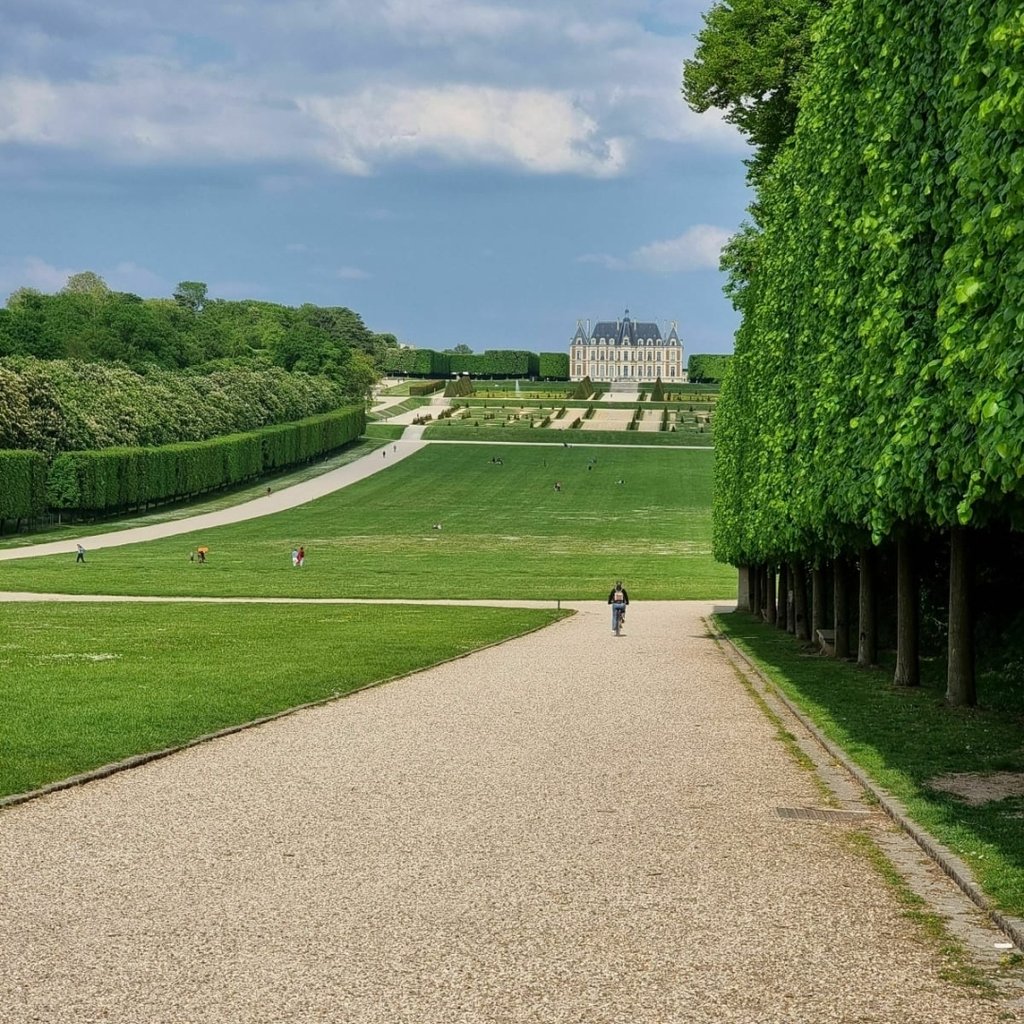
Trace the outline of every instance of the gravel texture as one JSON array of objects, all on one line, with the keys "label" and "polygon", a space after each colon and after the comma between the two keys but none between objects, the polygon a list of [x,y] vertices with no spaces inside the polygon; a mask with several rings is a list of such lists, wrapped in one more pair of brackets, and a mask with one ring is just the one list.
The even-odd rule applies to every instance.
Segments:
[{"label": "gravel texture", "polygon": [[111,778],[0,812],[0,1022],[26,1022],[302,1022],[495,1022],[663,1024],[667,1022],[972,1022],[1012,1019],[1004,1006],[979,1001],[940,979],[940,962],[863,859],[841,841],[848,826],[782,819],[776,809],[821,804],[810,777],[793,763],[701,622],[709,604],[635,603],[622,638],[611,637],[607,606],[582,603],[579,614],[539,633]]}]

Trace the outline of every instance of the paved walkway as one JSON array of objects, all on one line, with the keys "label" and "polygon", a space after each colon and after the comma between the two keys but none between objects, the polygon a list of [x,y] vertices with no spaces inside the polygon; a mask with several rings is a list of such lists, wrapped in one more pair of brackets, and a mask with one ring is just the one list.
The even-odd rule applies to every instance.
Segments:
[{"label": "paved walkway", "polygon": [[118,531],[0,550],[0,561],[28,557],[74,553],[79,539],[88,550],[120,546],[168,537],[274,514],[303,504],[336,491],[368,477],[409,456],[424,447],[421,430],[405,431],[401,439],[350,463],[313,478],[243,503],[200,515]]},{"label": "paved walkway", "polygon": [[817,805],[821,799],[808,774],[795,766],[701,621],[710,607],[696,602],[634,605],[624,638],[611,638],[605,605],[582,604],[578,615],[543,631],[379,688],[175,755],[164,761],[0,812],[0,1021],[293,1024],[498,1024],[671,1024],[675,1022],[844,1022],[981,1024],[1001,1019],[1006,1008],[969,999],[939,977],[940,966],[867,862],[851,849],[840,826],[781,818],[777,809]]}]

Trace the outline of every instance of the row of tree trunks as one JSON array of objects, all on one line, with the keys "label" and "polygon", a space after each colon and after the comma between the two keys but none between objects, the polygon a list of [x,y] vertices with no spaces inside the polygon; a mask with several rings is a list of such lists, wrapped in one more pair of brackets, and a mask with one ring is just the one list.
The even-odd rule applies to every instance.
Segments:
[{"label": "row of tree trunks", "polygon": [[[808,643],[826,626],[828,578],[831,574],[834,641],[834,656],[839,659],[851,659],[852,606],[850,601],[851,563],[842,555],[833,561],[830,574],[821,564],[810,569],[800,560],[777,565],[756,565],[748,570],[749,608],[753,614]],[[956,706],[973,706],[976,702],[975,656],[973,640],[973,569],[970,530],[957,526],[950,531],[947,703]],[[912,530],[903,527],[896,534],[896,660],[893,682],[900,687],[920,686],[920,657],[919,618],[920,588]],[[878,664],[878,551],[867,545],[859,551],[856,661],[863,668]]]},{"label": "row of tree trunks", "polygon": [[919,652],[919,585],[917,576],[912,542],[905,530],[900,532],[897,542],[897,656],[893,682],[898,686],[913,687],[920,685]]},{"label": "row of tree trunks", "polygon": [[858,637],[857,664],[862,667],[869,667],[877,664],[877,594],[876,561],[874,549],[870,547],[860,549]]}]

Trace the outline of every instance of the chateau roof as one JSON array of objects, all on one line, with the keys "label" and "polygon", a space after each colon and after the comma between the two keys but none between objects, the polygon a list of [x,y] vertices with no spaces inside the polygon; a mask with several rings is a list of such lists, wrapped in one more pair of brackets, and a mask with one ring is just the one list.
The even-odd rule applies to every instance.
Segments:
[{"label": "chateau roof", "polygon": [[645,343],[648,338],[655,344],[681,345],[675,323],[673,323],[667,337],[663,339],[658,323],[633,320],[629,318],[628,311],[622,320],[606,321],[598,321],[588,337],[581,320],[572,339],[573,343],[580,342],[596,342],[602,339],[610,345],[635,345]]}]

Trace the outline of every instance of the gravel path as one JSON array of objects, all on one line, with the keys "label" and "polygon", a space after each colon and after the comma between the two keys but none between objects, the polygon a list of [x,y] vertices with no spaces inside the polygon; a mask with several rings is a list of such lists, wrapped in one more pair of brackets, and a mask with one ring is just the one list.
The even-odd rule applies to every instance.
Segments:
[{"label": "gravel path", "polygon": [[543,632],[96,783],[0,813],[0,1022],[250,1024],[534,1022],[541,1024],[709,1022],[987,1022],[999,1019],[996,1006],[971,1000],[939,978],[939,964],[868,865],[844,843],[842,826],[781,819],[776,809],[820,803],[808,774],[796,768],[700,621],[711,606],[698,603],[635,604],[623,638],[610,637],[607,607],[596,603]]},{"label": "gravel path", "polygon": [[361,458],[320,475],[249,501],[204,514],[112,532],[0,550],[0,561],[57,554],[74,554],[79,538],[88,550],[119,546],[168,537],[261,517],[296,507],[341,489],[381,471],[422,449],[424,444],[421,431],[408,437],[404,436]]}]

